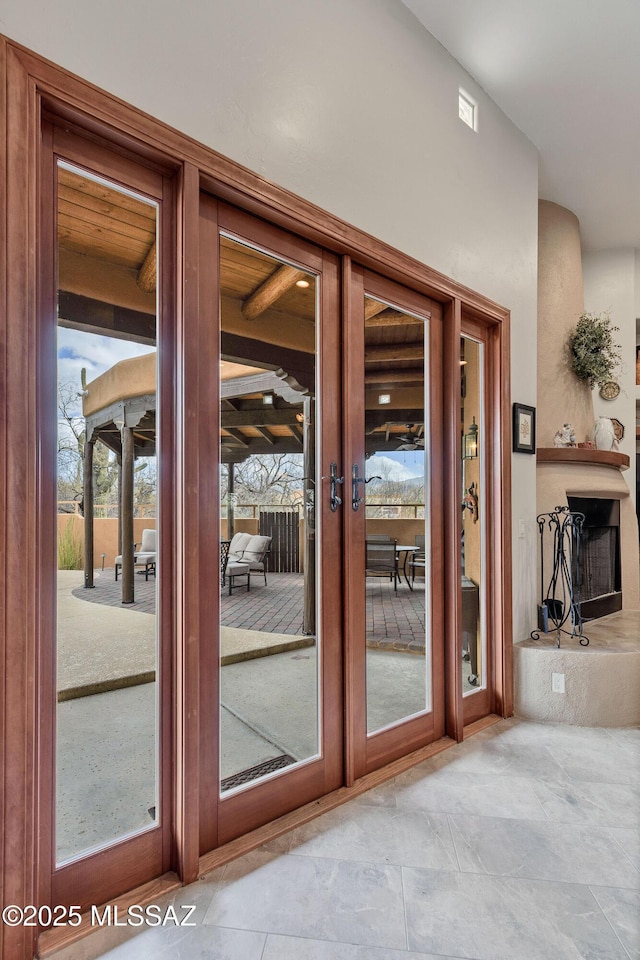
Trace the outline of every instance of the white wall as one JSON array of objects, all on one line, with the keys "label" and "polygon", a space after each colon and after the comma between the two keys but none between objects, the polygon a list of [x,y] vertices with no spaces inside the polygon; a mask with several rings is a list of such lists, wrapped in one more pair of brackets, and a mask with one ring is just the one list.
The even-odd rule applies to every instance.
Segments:
[{"label": "white wall", "polygon": [[[121,0],[100,3],[83,0],[2,0],[0,31],[294,192],[508,307],[512,311],[513,399],[535,405],[536,373],[537,152],[533,146],[399,0],[190,0],[186,2]],[[535,457],[519,454],[513,457],[514,526],[525,519],[525,539],[514,539],[514,639],[527,635],[535,619]],[[479,102],[479,132],[473,133],[457,117],[458,85],[462,85]]]},{"label": "white wall", "polygon": [[599,314],[608,311],[615,326],[620,327],[614,336],[622,348],[622,365],[616,377],[622,388],[617,400],[607,401],[601,398],[597,387],[593,393],[595,416],[615,417],[625,425],[625,435],[619,449],[630,457],[631,466],[623,475],[635,498],[636,450],[635,426],[636,412],[635,354],[636,338],[636,305],[637,301],[636,280],[636,251],[630,248],[583,254],[583,264],[585,308],[588,312]]}]

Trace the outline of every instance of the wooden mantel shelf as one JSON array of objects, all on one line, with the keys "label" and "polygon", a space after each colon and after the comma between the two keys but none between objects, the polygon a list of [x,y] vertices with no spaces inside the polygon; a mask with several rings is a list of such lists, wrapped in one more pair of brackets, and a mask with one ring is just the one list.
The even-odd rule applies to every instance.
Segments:
[{"label": "wooden mantel shelf", "polygon": [[574,447],[552,447],[550,448],[538,448],[536,452],[536,459],[538,463],[576,463],[584,465],[607,466],[623,470],[629,469],[630,459],[628,455],[617,452]]}]

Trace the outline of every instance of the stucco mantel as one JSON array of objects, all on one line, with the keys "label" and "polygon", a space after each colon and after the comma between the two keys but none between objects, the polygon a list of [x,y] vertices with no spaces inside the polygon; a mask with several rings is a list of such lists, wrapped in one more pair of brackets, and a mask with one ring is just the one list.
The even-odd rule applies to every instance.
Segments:
[{"label": "stucco mantel", "polygon": [[551,447],[549,448],[538,448],[536,452],[536,463],[576,463],[585,466],[607,466],[621,470],[629,469],[630,463],[629,456],[618,452],[576,447]]}]

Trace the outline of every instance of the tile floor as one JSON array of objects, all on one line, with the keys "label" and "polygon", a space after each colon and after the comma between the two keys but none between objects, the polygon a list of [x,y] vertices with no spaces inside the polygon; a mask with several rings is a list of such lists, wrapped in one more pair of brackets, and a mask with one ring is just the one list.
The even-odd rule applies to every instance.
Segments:
[{"label": "tile floor", "polygon": [[361,797],[220,869],[161,903],[196,906],[194,927],[106,928],[55,955],[57,960],[270,960],[634,960],[640,960],[640,730],[590,729],[508,720],[495,725]]}]

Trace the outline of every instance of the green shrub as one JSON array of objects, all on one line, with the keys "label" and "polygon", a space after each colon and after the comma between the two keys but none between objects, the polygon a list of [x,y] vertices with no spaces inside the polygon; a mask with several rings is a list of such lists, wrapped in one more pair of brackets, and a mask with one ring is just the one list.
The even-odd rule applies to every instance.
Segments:
[{"label": "green shrub", "polygon": [[588,381],[590,387],[601,386],[610,379],[621,358],[621,347],[613,341],[613,333],[620,328],[612,325],[610,317],[607,312],[601,316],[583,313],[579,319],[575,333],[570,340],[573,370],[579,379]]},{"label": "green shrub", "polygon": [[83,540],[73,520],[68,520],[64,526],[58,528],[58,569],[63,570],[79,570],[83,568]]}]

